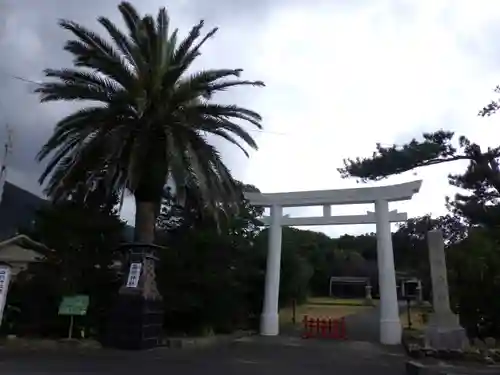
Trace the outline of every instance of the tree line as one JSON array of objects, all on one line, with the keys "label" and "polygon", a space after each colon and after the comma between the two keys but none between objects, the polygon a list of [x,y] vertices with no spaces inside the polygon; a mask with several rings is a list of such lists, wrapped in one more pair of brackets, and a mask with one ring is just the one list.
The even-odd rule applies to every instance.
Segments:
[{"label": "tree line", "polygon": [[[251,206],[243,197],[243,191],[259,191],[254,186],[239,184],[241,194],[239,214],[221,221],[200,211],[199,205],[181,205],[173,194],[166,194],[156,225],[156,244],[165,248],[160,253],[156,280],[164,299],[164,324],[166,334],[204,334],[210,332],[228,332],[238,329],[256,328],[262,306],[268,239],[268,232],[259,220],[263,212],[261,208]],[[89,294],[91,303],[88,315],[76,322],[90,335],[98,336],[104,332],[111,307],[123,279],[121,264],[125,255],[115,251],[123,240],[124,223],[119,217],[117,195],[112,202],[102,187],[89,194],[84,190],[76,191],[69,200],[48,204],[40,209],[31,227],[21,231],[54,251],[47,254],[47,262],[32,265],[19,275],[9,294],[6,320],[1,329],[23,335],[65,335],[67,327],[66,318],[58,316],[57,311],[63,295]],[[485,225],[470,226],[462,216],[452,212],[436,219],[428,216],[409,219],[392,234],[396,269],[399,273],[420,278],[423,282],[425,299],[431,300],[431,286],[426,235],[428,230],[440,228],[445,236],[452,306],[471,335],[498,335],[500,308],[497,296],[500,289],[500,256],[497,245],[498,235],[496,230]],[[326,296],[329,292],[329,277],[334,276],[358,276],[370,278],[376,297],[378,281],[376,235],[371,233],[356,236],[346,235],[335,238],[313,231],[283,227],[280,305],[285,306],[295,301],[302,303],[310,296]]]},{"label": "tree line", "polygon": [[[243,197],[243,191],[258,191],[256,187],[239,183],[240,201],[239,214],[216,221],[212,215],[202,212],[197,204],[180,204],[174,195],[166,193],[156,225],[156,244],[163,247],[157,267],[157,282],[164,299],[164,326],[167,334],[201,334],[209,332],[228,332],[238,329],[256,328],[262,306],[268,239],[268,232],[259,220],[264,210],[251,206]],[[68,200],[47,204],[38,211],[31,227],[20,231],[53,250],[45,254],[47,261],[31,265],[27,270],[19,274],[9,293],[7,312],[2,331],[22,335],[59,336],[67,333],[67,318],[58,316],[58,307],[63,295],[88,294],[91,300],[88,315],[76,321],[89,335],[98,336],[104,333],[112,304],[123,281],[121,263],[126,255],[116,251],[123,239],[124,222],[119,217],[117,195],[110,201],[103,185],[90,193],[78,188]],[[287,306],[293,301],[303,302],[311,295],[327,295],[330,275],[364,275],[369,268],[376,272],[376,241],[373,235],[333,239],[322,233],[283,227],[282,265],[280,288],[280,306]]]}]

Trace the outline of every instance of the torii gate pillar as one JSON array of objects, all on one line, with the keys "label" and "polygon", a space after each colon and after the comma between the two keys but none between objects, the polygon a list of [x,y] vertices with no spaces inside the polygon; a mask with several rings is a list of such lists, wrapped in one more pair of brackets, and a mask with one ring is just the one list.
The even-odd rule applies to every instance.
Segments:
[{"label": "torii gate pillar", "polygon": [[280,271],[282,236],[281,218],[282,216],[282,207],[276,205],[271,207],[271,221],[268,240],[269,242],[266,271],[263,310],[261,317],[261,322],[260,331],[262,335],[271,336],[275,336],[279,334],[279,308],[278,306],[279,296]]},{"label": "torii gate pillar", "polygon": [[395,268],[388,206],[388,202],[384,200],[375,201],[376,228],[377,238],[377,257],[380,300],[380,342],[387,345],[396,345],[401,342],[402,332],[402,328],[399,315],[399,307],[397,295]]}]

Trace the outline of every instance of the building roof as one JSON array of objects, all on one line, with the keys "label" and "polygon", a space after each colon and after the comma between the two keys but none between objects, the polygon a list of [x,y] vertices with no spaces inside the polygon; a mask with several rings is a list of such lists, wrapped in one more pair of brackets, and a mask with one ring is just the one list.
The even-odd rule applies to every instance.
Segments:
[{"label": "building roof", "polygon": [[370,281],[369,277],[358,277],[342,276],[338,276],[336,277],[330,277],[330,283],[357,284],[364,284]]},{"label": "building roof", "polygon": [[14,263],[19,262],[25,263],[42,261],[45,257],[45,254],[50,251],[46,246],[33,240],[27,236],[23,235],[18,235],[7,240],[0,242],[0,262]]}]

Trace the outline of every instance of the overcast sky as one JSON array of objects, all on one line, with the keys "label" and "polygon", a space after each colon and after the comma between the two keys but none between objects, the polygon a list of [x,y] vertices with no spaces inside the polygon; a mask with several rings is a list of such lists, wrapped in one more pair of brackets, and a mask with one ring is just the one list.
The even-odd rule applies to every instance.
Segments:
[{"label": "overcast sky", "polygon": [[[255,185],[263,192],[293,191],[357,187],[355,180],[341,180],[337,171],[344,158],[371,155],[376,142],[390,144],[407,140],[422,133],[442,128],[466,135],[483,146],[498,146],[500,117],[485,119],[477,117],[478,110],[495,97],[492,90],[500,81],[500,2],[492,0],[473,2],[469,0],[220,0],[143,0],[134,2],[141,12],[156,12],[160,6],[167,6],[173,23],[184,32],[200,19],[205,19],[208,27],[220,27],[218,35],[206,45],[197,68],[244,68],[244,79],[264,80],[267,88],[239,90],[224,98],[259,111],[264,117],[264,133],[255,133],[260,149],[247,159],[230,146],[221,146],[226,161],[237,178]],[[41,169],[34,161],[35,154],[50,134],[56,121],[72,108],[67,104],[40,104],[32,92],[34,85],[12,78],[16,76],[36,81],[42,79],[43,68],[59,68],[70,64],[69,56],[62,50],[62,44],[70,36],[56,25],[59,18],[67,18],[95,28],[97,16],[104,15],[118,22],[117,0],[0,0],[0,123],[9,123],[14,129],[14,149],[9,165],[8,180],[30,191],[42,194],[36,181]],[[463,171],[463,164],[434,167],[392,178],[377,184],[384,184],[423,179],[423,189],[412,201],[391,206],[414,216],[429,213],[436,215],[445,213],[444,198],[453,193],[447,182],[447,173]],[[371,226],[313,228],[333,235],[373,231]],[[345,214],[364,213],[370,206],[334,207],[333,213]],[[134,209],[133,202],[127,200],[122,215],[132,223]],[[319,207],[292,212],[301,216],[322,213]]]}]

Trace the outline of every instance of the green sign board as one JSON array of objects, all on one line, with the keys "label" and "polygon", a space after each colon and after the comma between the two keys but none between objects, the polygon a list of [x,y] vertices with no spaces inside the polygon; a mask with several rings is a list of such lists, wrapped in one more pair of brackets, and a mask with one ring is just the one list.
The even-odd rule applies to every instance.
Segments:
[{"label": "green sign board", "polygon": [[89,303],[89,296],[85,295],[75,295],[73,296],[68,296],[64,297],[59,307],[59,315],[72,315],[70,316],[76,315],[81,316],[86,315]]}]

